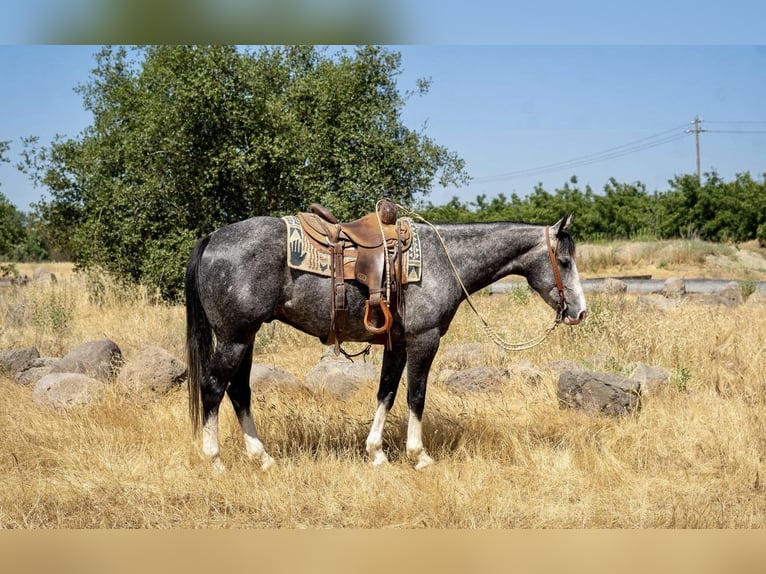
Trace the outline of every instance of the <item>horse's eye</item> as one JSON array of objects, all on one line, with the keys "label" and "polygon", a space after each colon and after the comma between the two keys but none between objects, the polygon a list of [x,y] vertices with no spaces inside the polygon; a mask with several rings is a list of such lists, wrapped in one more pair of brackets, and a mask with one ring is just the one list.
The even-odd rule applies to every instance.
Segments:
[{"label": "horse's eye", "polygon": [[560,261],[560,265],[562,269],[568,270],[571,266],[571,260],[569,259],[564,260]]}]

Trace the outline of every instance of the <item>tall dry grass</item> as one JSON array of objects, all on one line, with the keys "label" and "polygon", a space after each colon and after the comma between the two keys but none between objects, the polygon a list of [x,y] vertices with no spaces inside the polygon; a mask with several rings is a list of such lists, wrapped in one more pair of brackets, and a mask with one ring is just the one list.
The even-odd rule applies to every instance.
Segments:
[{"label": "tall dry grass", "polygon": [[[588,295],[591,316],[579,327],[560,327],[540,347],[521,353],[486,352],[487,365],[505,365],[524,360],[541,368],[539,382],[509,381],[500,394],[455,396],[438,381],[442,367],[437,356],[429,387],[424,422],[424,443],[437,464],[419,473],[406,460],[406,390],[402,387],[383,438],[392,463],[380,469],[368,466],[363,449],[375,405],[375,384],[366,385],[346,401],[299,391],[281,391],[254,398],[254,411],[259,431],[278,466],[264,474],[245,458],[239,427],[227,403],[222,407],[221,442],[227,473],[215,477],[190,435],[184,386],[164,396],[129,397],[113,385],[99,404],[71,411],[53,411],[33,403],[31,389],[0,376],[0,528],[156,528],[239,527],[476,528],[763,528],[766,524],[766,495],[764,484],[766,377],[763,370],[766,313],[755,307],[724,308],[683,305],[669,312],[639,305],[633,296]],[[0,348],[37,345],[42,355],[56,355],[81,342],[102,336],[117,341],[127,358],[145,343],[157,344],[183,358],[184,316],[181,307],[157,305],[150,293],[76,275],[55,284],[0,292]],[[559,409],[556,398],[556,374],[545,366],[562,358],[625,373],[634,360],[665,367],[673,374],[667,390],[644,397],[640,412],[618,419]],[[507,339],[520,340],[538,334],[554,314],[538,300],[513,295],[478,296],[480,309]],[[283,325],[270,325],[260,335],[255,361],[275,364],[300,377],[318,361],[322,344]],[[462,308],[441,345],[486,341],[478,322],[468,309]],[[370,360],[379,366],[381,354],[377,349]]]}]

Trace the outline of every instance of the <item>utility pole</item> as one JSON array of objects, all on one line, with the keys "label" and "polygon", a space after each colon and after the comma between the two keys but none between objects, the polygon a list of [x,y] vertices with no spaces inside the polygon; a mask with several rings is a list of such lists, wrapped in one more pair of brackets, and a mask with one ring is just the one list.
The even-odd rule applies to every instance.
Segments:
[{"label": "utility pole", "polygon": [[695,115],[695,116],[691,123],[695,126],[693,130],[685,130],[685,133],[690,133],[693,131],[695,135],[696,151],[696,176],[699,183],[701,181],[700,158],[700,152],[699,133],[706,131],[703,129],[701,129],[700,124],[704,121]]}]

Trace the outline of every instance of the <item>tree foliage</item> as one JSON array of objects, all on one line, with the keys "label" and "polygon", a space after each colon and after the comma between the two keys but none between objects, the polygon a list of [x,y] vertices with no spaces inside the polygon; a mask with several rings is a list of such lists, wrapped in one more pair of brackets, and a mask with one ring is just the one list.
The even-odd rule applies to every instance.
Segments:
[{"label": "tree foliage", "polygon": [[[58,139],[43,148],[33,139],[27,140],[25,170],[50,192],[51,200],[37,205],[49,240],[69,251],[79,266],[100,266],[121,277],[142,281],[160,288],[164,296],[173,298],[180,293],[183,271],[190,249],[198,238],[223,225],[255,215],[280,215],[306,209],[311,202],[321,202],[346,220],[374,209],[376,200],[385,195],[406,205],[429,192],[436,177],[444,184],[462,184],[467,178],[461,158],[424,135],[403,126],[400,114],[407,98],[397,90],[396,79],[400,69],[400,54],[378,47],[364,47],[330,56],[316,47],[270,47],[248,52],[229,46],[150,46],[131,50],[107,47],[100,52],[89,82],[79,88],[86,109],[93,113],[93,124],[75,139]],[[421,81],[415,93],[424,93],[429,85]]]},{"label": "tree foliage", "polygon": [[670,181],[668,191],[648,193],[642,182],[621,183],[612,178],[605,184],[602,193],[596,194],[588,186],[580,191],[575,176],[562,187],[551,193],[538,184],[530,195],[523,199],[514,194],[509,201],[502,193],[490,201],[482,194],[473,202],[461,203],[456,196],[445,206],[421,205],[421,215],[435,222],[513,220],[550,225],[567,212],[576,214],[573,227],[580,238],[587,240],[613,239],[693,237],[711,241],[745,241],[757,238],[766,246],[766,173],[759,182],[747,172],[736,175],[734,181],[726,182],[715,171],[705,173],[701,183],[694,175],[680,175]]}]

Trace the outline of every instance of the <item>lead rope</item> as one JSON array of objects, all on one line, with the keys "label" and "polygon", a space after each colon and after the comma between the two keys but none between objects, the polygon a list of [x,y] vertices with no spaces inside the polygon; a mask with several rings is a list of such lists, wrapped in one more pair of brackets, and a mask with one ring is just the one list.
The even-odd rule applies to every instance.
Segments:
[{"label": "lead rope", "polygon": [[[542,343],[548,336],[561,322],[563,318],[563,311],[559,310],[552,324],[541,334],[527,341],[518,343],[508,343],[494,330],[484,318],[479,311],[461,279],[449,253],[442,237],[437,228],[419,214],[403,206],[396,204],[397,208],[400,209],[410,216],[421,221],[433,229],[443,248],[453,272],[466,296],[466,300],[470,307],[481,322],[483,329],[490,340],[503,349],[507,351],[521,351],[530,349]],[[557,272],[556,266],[553,273]],[[550,248],[548,244],[548,249],[550,254]]]}]

